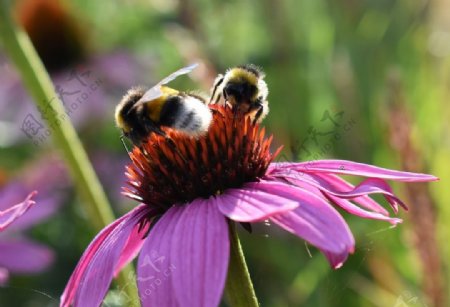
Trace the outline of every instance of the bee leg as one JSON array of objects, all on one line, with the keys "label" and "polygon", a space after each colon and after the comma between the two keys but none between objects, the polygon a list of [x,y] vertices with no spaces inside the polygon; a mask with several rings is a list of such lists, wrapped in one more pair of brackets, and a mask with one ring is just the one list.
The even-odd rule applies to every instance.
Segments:
[{"label": "bee leg", "polygon": [[236,106],[231,106],[233,113],[233,121],[237,121],[236,120],[238,117],[240,110],[239,112],[239,108],[238,105],[234,105]]},{"label": "bee leg", "polygon": [[223,83],[224,79],[223,75],[220,74],[216,79],[214,85],[213,91],[210,98],[209,104],[213,103],[216,104],[217,104],[221,96],[220,92],[218,92],[216,100],[213,102],[212,102],[216,93],[216,92],[221,84]]},{"label": "bee leg", "polygon": [[264,109],[262,102],[258,100],[259,101],[255,102],[255,106],[252,108],[254,109],[258,110],[257,111],[253,120],[253,125],[255,125],[258,121],[262,114]]}]

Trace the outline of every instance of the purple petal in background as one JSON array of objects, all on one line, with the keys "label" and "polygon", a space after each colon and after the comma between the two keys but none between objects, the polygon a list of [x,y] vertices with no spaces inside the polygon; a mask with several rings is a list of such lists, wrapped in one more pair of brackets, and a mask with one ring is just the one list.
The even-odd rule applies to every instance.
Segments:
[{"label": "purple petal in background", "polygon": [[31,198],[37,193],[36,191],[31,193],[30,193],[26,199],[21,203],[15,205],[3,211],[0,211],[0,231],[2,231],[17,219],[30,209],[30,207],[34,205],[35,203]]},{"label": "purple petal in background", "polygon": [[13,273],[38,273],[46,269],[53,262],[54,256],[53,252],[49,248],[26,239],[10,239],[7,241],[0,241],[0,267],[2,267]]},{"label": "purple petal in background", "polygon": [[69,186],[69,182],[66,171],[61,161],[52,155],[48,155],[37,160],[20,172],[20,176],[9,182],[0,189],[0,211],[14,203],[19,203],[31,191],[36,190],[40,192],[34,199],[39,205],[33,207],[20,219],[8,228],[8,232],[24,230],[44,220],[54,214],[63,203],[63,197],[65,189]]},{"label": "purple petal in background", "polygon": [[60,207],[62,203],[62,195],[55,195],[54,197],[40,198],[40,192],[37,198],[36,196],[36,202],[39,204],[31,207],[30,210],[14,223],[7,229],[8,233],[12,232],[16,232],[28,229],[33,226],[44,221],[56,213]]},{"label": "purple petal in background", "polygon": [[203,200],[199,199],[188,205],[180,217],[172,235],[171,246],[170,263],[173,267],[172,276],[172,282],[175,294],[180,306],[197,306],[201,307],[218,306],[221,298],[226,279],[229,257],[229,249],[228,226],[225,218],[211,200]]}]

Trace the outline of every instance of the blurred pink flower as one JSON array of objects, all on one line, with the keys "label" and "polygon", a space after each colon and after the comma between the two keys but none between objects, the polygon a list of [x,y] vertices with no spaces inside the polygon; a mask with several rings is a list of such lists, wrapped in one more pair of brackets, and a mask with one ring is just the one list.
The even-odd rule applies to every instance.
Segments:
[{"label": "blurred pink flower", "polygon": [[[53,263],[54,257],[53,251],[48,247],[26,238],[24,232],[49,218],[57,212],[63,202],[63,191],[68,185],[67,177],[60,161],[48,155],[43,158],[37,160],[35,164],[26,167],[20,175],[1,187],[0,192],[0,230],[4,230],[0,235],[0,278],[5,284],[10,274],[28,274],[39,273],[45,270]],[[21,202],[30,190],[37,190],[40,194],[33,193],[29,194],[25,201]],[[35,200],[39,205],[33,206]],[[10,204],[20,203],[14,206]]]},{"label": "blurred pink flower", "polygon": [[[398,204],[405,206],[392,192],[385,180],[417,182],[438,180],[435,176],[390,170],[349,161],[329,160],[298,163],[271,163],[275,155],[269,152],[271,138],[265,140],[263,131],[242,118],[236,119],[228,108],[215,108],[214,121],[205,137],[198,140],[184,137],[170,130],[166,131],[179,149],[175,153],[169,141],[158,135],[151,135],[141,149],[135,148],[130,156],[133,162],[127,169],[130,187],[125,190],[125,195],[141,201],[140,205],[102,230],[86,249],[72,275],[61,298],[61,306],[100,306],[113,277],[140,252],[137,267],[137,281],[142,306],[217,306],[221,298],[226,278],[229,258],[229,233],[227,221],[252,223],[270,219],[273,223],[305,240],[322,251],[334,269],[340,267],[354,249],[354,238],[348,226],[333,204],[361,217],[388,221],[393,224],[400,223],[400,219],[390,217],[387,211],[371,198],[370,194],[382,194],[396,212]],[[341,174],[369,177],[355,187],[337,175]]]},{"label": "blurred pink flower", "polygon": [[[18,204],[16,204],[10,207],[3,210],[4,211],[0,210],[0,231],[3,231],[12,223],[18,218],[28,211],[35,203],[32,199],[37,193],[38,192],[34,191],[27,196],[25,200]],[[1,208],[6,204],[2,204]]]},{"label": "blurred pink flower", "polygon": [[[8,281],[10,273],[29,274],[34,273],[38,273],[46,269],[52,262],[54,257],[52,251],[43,245],[38,244],[14,232],[20,229],[24,229],[31,226],[40,220],[42,216],[41,212],[37,210],[33,213],[31,209],[35,203],[32,199],[38,192],[33,192],[28,195],[25,200],[18,204],[8,207],[11,189],[8,188],[6,194],[4,189],[0,194],[0,232],[1,230],[0,239],[0,285],[4,285]],[[14,195],[20,195],[19,191],[14,187]],[[43,203],[39,205],[47,205]]]}]

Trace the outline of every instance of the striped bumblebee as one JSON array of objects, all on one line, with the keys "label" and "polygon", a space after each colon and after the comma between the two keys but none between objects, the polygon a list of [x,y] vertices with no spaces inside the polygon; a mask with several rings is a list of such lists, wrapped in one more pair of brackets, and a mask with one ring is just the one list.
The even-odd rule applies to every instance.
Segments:
[{"label": "striped bumblebee", "polygon": [[249,115],[253,119],[254,123],[258,123],[262,121],[269,111],[267,98],[268,94],[268,88],[264,79],[265,75],[261,69],[251,64],[246,64],[228,69],[224,75],[220,74],[216,79],[213,86],[210,101],[209,103],[220,103],[224,105],[229,105],[237,112],[241,112]]},{"label": "striped bumblebee", "polygon": [[178,70],[165,78],[153,87],[146,91],[141,88],[134,88],[130,89],[117,106],[115,112],[115,118],[116,124],[122,131],[124,136],[131,140],[133,144],[139,146],[147,138],[150,133],[155,133],[165,136],[165,134],[161,127],[169,127],[187,135],[194,137],[200,136],[207,132],[209,126],[212,120],[212,114],[203,97],[190,93],[179,91],[165,85],[179,76],[191,72],[198,64],[194,64]]}]

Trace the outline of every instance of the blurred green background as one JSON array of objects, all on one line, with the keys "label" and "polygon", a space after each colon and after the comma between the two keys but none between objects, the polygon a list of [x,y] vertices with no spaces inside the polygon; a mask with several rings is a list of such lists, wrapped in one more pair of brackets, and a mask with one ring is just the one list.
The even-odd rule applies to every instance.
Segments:
[{"label": "blurred green background", "polygon": [[[113,121],[114,108],[130,84],[151,85],[174,70],[194,61],[203,65],[189,77],[175,81],[177,87],[208,91],[216,74],[237,64],[252,63],[264,68],[269,89],[270,112],[263,125],[274,135],[276,145],[285,145],[279,160],[312,160],[330,158],[344,159],[404,170],[430,173],[440,177],[441,181],[427,185],[394,185],[394,189],[409,206],[410,211],[398,213],[405,222],[394,229],[387,223],[359,218],[343,213],[356,238],[356,251],[340,269],[332,270],[322,255],[299,239],[269,225],[259,225],[251,235],[242,230],[243,244],[261,306],[448,306],[450,249],[450,189],[446,186],[450,173],[450,108],[447,100],[450,88],[450,1],[366,0],[325,1],[265,0],[258,1],[154,0],[101,1],[74,0],[55,2],[72,20],[65,35],[48,34],[43,44],[47,46],[60,37],[70,39],[56,42],[62,62],[46,64],[51,73],[59,74],[81,64],[97,76],[100,69],[94,62],[109,54],[120,51],[140,64],[126,67],[134,71],[123,76],[137,76],[135,80],[127,80],[105,90],[102,120],[92,119],[78,126],[81,139],[93,158],[100,160],[107,174],[101,178],[118,216],[135,204],[119,194],[119,187],[107,181],[113,177],[120,178],[127,158]],[[89,229],[77,195],[67,191],[66,203],[56,215],[31,229],[28,235],[51,247],[56,252],[56,260],[48,270],[38,275],[12,275],[8,284],[0,289],[0,306],[54,306],[81,254],[95,233]],[[35,145],[31,139],[3,142],[0,151],[0,186],[43,157],[55,151],[50,143]],[[45,1],[18,1],[15,11],[17,18],[26,24],[27,16]],[[6,57],[1,63],[3,79],[14,69]],[[28,24],[27,29],[39,37],[41,19]],[[109,307],[116,303],[112,291],[108,297]],[[114,62],[110,63],[106,70],[114,68]],[[79,109],[90,107],[83,103]]]}]

